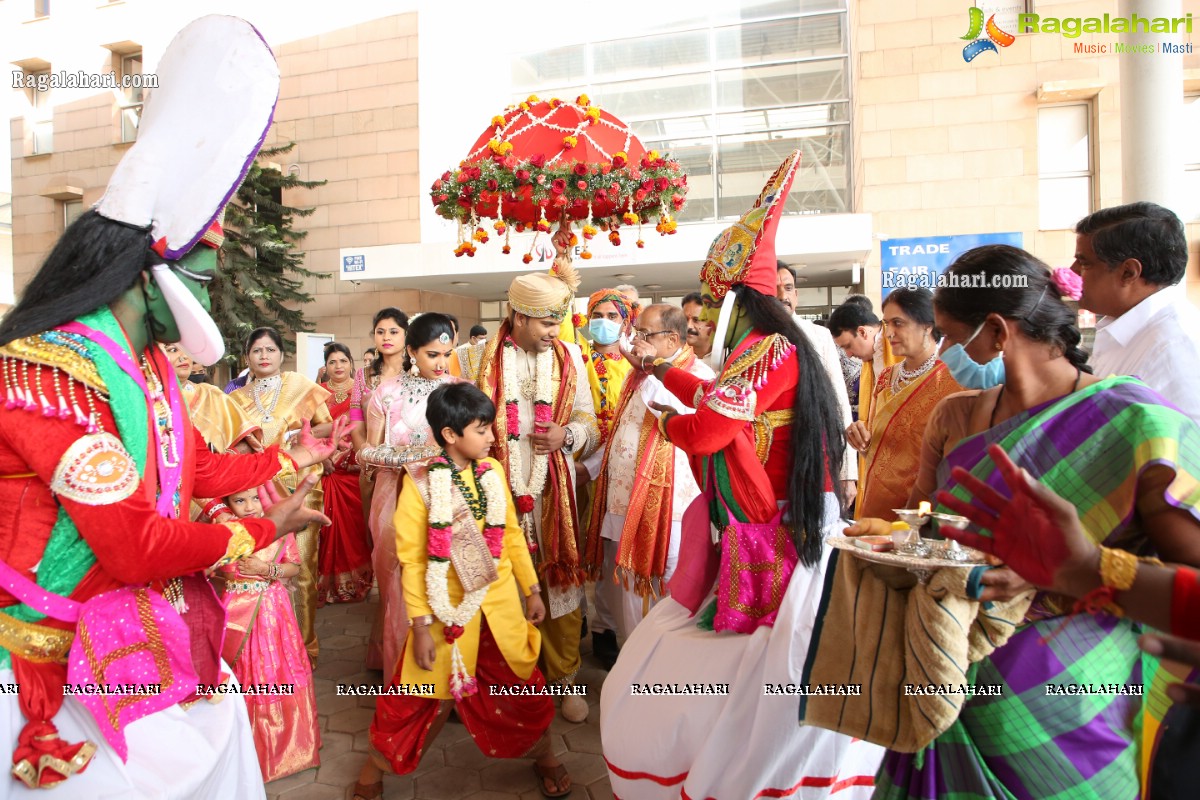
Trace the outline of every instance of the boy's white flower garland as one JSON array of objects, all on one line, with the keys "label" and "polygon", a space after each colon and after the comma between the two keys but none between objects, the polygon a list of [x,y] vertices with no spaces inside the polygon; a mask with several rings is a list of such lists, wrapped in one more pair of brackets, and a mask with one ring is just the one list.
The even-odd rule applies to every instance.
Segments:
[{"label": "boy's white flower garland", "polygon": [[[504,345],[511,349],[504,354],[503,367],[507,429],[507,437],[512,443],[509,448],[508,476],[514,496],[534,498],[542,494],[548,473],[549,456],[545,453],[534,453],[528,482],[523,479],[524,472],[521,449],[517,443],[520,436],[519,416],[517,411],[520,381],[517,374],[516,356],[517,346],[509,338]],[[555,354],[552,347],[535,356],[535,423],[549,422],[552,414],[552,374]]]},{"label": "boy's white flower garland", "polygon": [[[426,571],[426,592],[431,610],[444,627],[444,637],[452,644],[451,657],[450,690],[456,701],[477,691],[476,679],[466,669],[457,641],[466,626],[478,614],[489,587],[485,586],[466,593],[456,607],[450,599],[448,580],[453,511],[452,492],[454,467],[442,456],[432,462],[429,471],[429,486],[430,490],[428,559]],[[481,463],[475,473],[484,504],[484,536],[493,559],[498,563],[500,559],[507,516],[505,489],[496,471],[488,463]]]}]

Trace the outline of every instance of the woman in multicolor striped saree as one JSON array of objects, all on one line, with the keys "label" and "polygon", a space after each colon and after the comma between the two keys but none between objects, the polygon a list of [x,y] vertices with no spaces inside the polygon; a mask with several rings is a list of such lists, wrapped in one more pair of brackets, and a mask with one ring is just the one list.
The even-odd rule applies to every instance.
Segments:
[{"label": "woman in multicolor striped saree", "polygon": [[[988,246],[965,252],[948,271],[958,277],[982,275],[983,282],[939,289],[934,302],[938,325],[947,337],[942,350],[961,344],[975,364],[1003,357],[1005,379],[998,387],[948,397],[934,414],[949,453],[938,469],[939,486],[968,501],[971,495],[949,477],[957,465],[1002,492],[1005,483],[986,448],[997,443],[1036,478],[1077,506],[1087,536],[1098,544],[1188,565],[1200,565],[1200,522],[1195,508],[1200,499],[1200,428],[1138,380],[1126,377],[1097,378],[1088,373],[1073,312],[1064,304],[1046,266],[1028,253],[1008,246]],[[1139,776],[1160,711],[1152,701],[1152,694],[1067,694],[1083,687],[1139,687],[1149,682],[1158,664],[1137,650],[1138,625],[1108,613],[1070,615],[1071,601],[1043,591],[1037,595],[1013,638],[967,672],[974,685],[1002,685],[1003,695],[971,697],[952,726],[919,753],[888,752],[878,777],[875,798],[1092,798],[1110,800],[1140,797]],[[980,600],[1003,600],[1029,587],[1009,569],[1002,567],[985,574]],[[1024,278],[1025,288],[996,288],[1000,277]]]}]

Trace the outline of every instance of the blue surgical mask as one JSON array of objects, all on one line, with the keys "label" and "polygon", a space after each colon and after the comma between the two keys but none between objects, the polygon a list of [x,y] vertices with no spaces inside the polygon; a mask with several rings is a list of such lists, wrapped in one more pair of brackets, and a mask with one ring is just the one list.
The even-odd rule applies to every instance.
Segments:
[{"label": "blue surgical mask", "polygon": [[605,319],[591,319],[589,323],[589,331],[593,339],[597,344],[604,345],[610,345],[616,342],[620,336],[621,327],[618,323]]},{"label": "blue surgical mask", "polygon": [[985,390],[1003,384],[1005,377],[1005,368],[1003,358],[999,355],[985,364],[977,363],[966,351],[964,347],[976,338],[984,326],[982,323],[965,343],[953,345],[940,355],[940,359],[947,367],[952,378],[960,385],[967,389],[976,389]]}]

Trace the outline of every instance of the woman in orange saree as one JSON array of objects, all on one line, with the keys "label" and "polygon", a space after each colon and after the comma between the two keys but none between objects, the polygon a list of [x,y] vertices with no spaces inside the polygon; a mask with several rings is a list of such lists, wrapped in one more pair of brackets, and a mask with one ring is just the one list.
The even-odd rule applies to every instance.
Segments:
[{"label": "woman in orange saree", "polygon": [[926,423],[935,406],[947,395],[963,390],[937,358],[938,334],[934,326],[932,293],[922,288],[894,290],[884,301],[883,312],[887,338],[894,353],[905,360],[883,370],[873,390],[868,417],[851,424],[846,433],[848,442],[865,455],[856,507],[856,519],[868,518],[897,519],[892,509],[904,507],[919,469],[921,448]]}]

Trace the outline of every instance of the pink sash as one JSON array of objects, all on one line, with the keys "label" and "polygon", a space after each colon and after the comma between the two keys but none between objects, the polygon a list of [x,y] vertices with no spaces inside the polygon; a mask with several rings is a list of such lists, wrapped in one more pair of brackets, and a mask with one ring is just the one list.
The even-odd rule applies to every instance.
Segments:
[{"label": "pink sash", "polygon": [[192,664],[189,631],[181,617],[161,595],[146,588],[124,587],[108,591],[81,603],[46,591],[0,560],[0,582],[8,592],[42,614],[66,622],[77,622],[77,630],[68,655],[67,682],[87,693],[71,695],[92,714],[102,734],[124,763],[129,752],[123,729],[131,723],[180,702],[195,692],[198,680]]},{"label": "pink sash", "polygon": [[713,621],[714,631],[730,630],[740,633],[751,633],[759,627],[773,625],[798,560],[798,556],[787,528],[781,524],[782,508],[769,523],[764,524],[735,521],[731,515],[722,537],[716,614]]},{"label": "pink sash", "polygon": [[711,477],[704,491],[692,501],[682,516],[679,551],[676,569],[668,583],[669,595],[695,615],[708,597],[717,578],[719,562],[718,551],[712,540],[710,506],[713,496]]}]

